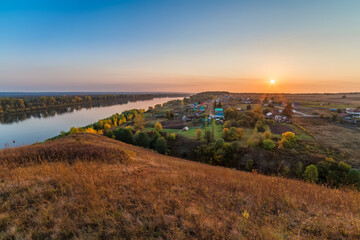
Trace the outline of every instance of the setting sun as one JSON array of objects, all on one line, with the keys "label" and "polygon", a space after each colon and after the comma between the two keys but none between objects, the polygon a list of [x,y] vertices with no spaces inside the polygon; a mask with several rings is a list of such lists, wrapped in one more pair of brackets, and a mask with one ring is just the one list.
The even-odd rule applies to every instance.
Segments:
[{"label": "setting sun", "polygon": [[271,85],[275,84],[275,80],[273,79],[271,79],[270,82],[270,84],[273,84]]}]

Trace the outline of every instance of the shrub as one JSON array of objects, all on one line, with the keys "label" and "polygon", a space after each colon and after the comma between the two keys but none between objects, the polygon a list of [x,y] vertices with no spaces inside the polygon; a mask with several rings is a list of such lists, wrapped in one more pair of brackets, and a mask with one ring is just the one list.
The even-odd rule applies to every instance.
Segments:
[{"label": "shrub", "polygon": [[275,148],[275,143],[270,139],[264,139],[263,141],[263,145],[264,149],[269,150],[273,150],[271,149]]},{"label": "shrub", "polygon": [[241,143],[239,141],[235,141],[230,144],[230,148],[232,152],[239,152],[239,151],[241,147]]},{"label": "shrub", "polygon": [[134,137],[131,129],[129,128],[119,128],[118,130],[114,131],[115,139],[122,141],[126,143],[133,144],[134,142]]},{"label": "shrub", "polygon": [[218,140],[217,140],[214,145],[215,149],[219,149],[224,147],[225,142],[222,138]]},{"label": "shrub", "polygon": [[234,141],[240,139],[243,135],[243,130],[244,129],[240,128],[231,127],[230,129],[226,128],[223,129],[223,138],[227,141]]},{"label": "shrub", "polygon": [[176,134],[175,133],[171,133],[170,135],[169,133],[168,139],[172,141],[175,141],[176,139]]},{"label": "shrub", "polygon": [[147,133],[143,132],[137,132],[134,137],[135,143],[135,145],[140,146],[146,148],[148,148],[150,143],[150,138]]},{"label": "shrub", "polygon": [[312,164],[312,165],[307,166],[303,174],[303,176],[304,180],[314,183],[316,183],[318,180],[318,171],[316,166]]},{"label": "shrub", "polygon": [[351,169],[351,165],[347,164],[342,161],[341,160],[338,164],[338,168],[340,171],[347,172]]},{"label": "shrub", "polygon": [[271,131],[267,130],[269,131],[265,131],[263,135],[264,139],[271,139],[272,136]]},{"label": "shrub", "polygon": [[70,134],[74,134],[78,132],[78,129],[74,127],[72,127],[69,132]]},{"label": "shrub", "polygon": [[163,129],[161,124],[158,122],[156,122],[154,126],[155,131],[158,132],[159,132]]},{"label": "shrub", "polygon": [[254,161],[250,159],[246,161],[246,166],[245,166],[247,171],[252,171],[254,167]]},{"label": "shrub", "polygon": [[162,154],[165,154],[167,150],[167,143],[165,139],[165,138],[160,136],[156,141],[155,147],[156,151]]},{"label": "shrub", "polygon": [[348,171],[348,176],[349,182],[350,184],[354,184],[359,190],[360,186],[360,171],[357,169],[353,168]]}]

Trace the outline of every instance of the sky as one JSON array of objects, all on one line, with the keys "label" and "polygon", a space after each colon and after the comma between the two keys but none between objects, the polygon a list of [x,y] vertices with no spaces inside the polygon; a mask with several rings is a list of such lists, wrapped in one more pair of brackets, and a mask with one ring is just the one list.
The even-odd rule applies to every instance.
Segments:
[{"label": "sky", "polygon": [[[50,1],[28,0],[0,0],[0,91],[153,91],[196,92],[212,90],[221,90],[235,92],[349,92],[360,91],[360,1],[356,0],[262,0],[217,0],[144,0],[140,1],[90,0],[54,0]],[[270,84],[270,79],[275,79],[275,84]]]}]

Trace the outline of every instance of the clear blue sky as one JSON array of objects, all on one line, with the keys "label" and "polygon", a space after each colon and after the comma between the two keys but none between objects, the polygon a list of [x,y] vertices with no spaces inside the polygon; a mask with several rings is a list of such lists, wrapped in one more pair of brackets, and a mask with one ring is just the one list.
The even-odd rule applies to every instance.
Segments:
[{"label": "clear blue sky", "polygon": [[313,92],[360,91],[360,1],[356,0],[337,1],[329,0],[236,1],[218,0],[114,1],[110,0],[94,1],[56,1],[31,1],[1,0],[0,9],[0,91],[191,91],[214,90],[248,91],[259,92],[269,90],[268,81],[272,78],[277,80],[277,90],[288,92]]}]

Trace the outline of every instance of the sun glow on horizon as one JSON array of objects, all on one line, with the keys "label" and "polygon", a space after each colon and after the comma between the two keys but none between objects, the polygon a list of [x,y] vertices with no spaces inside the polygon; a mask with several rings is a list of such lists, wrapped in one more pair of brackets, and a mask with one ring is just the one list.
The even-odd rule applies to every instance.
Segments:
[{"label": "sun glow on horizon", "polygon": [[271,85],[274,85],[276,81],[274,80],[276,79],[271,79],[270,82]]}]

